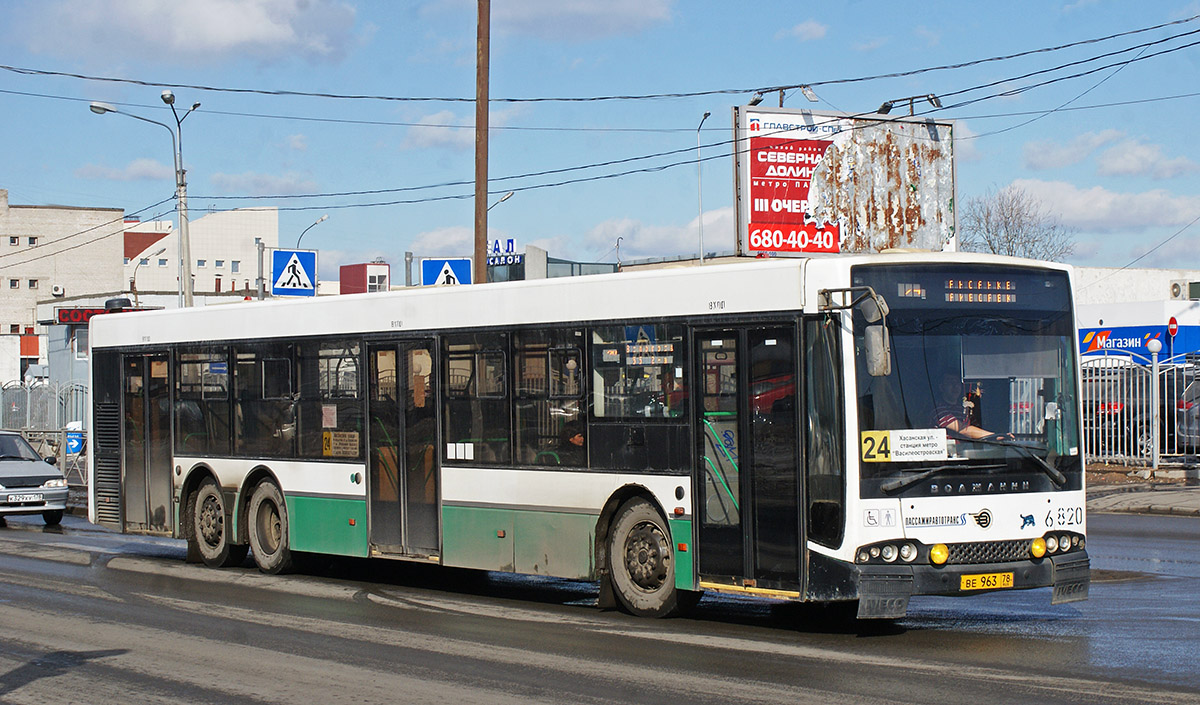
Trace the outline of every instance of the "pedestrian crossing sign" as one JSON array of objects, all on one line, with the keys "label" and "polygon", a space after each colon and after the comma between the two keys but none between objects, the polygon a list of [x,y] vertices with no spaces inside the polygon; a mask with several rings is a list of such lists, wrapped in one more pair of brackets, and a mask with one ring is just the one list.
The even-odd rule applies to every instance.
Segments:
[{"label": "pedestrian crossing sign", "polygon": [[316,250],[283,250],[277,249],[272,251],[271,292],[272,296],[315,296],[317,280]]},{"label": "pedestrian crossing sign", "polygon": [[421,260],[421,286],[440,286],[472,284],[472,262],[470,258],[451,258],[447,259],[427,258]]}]

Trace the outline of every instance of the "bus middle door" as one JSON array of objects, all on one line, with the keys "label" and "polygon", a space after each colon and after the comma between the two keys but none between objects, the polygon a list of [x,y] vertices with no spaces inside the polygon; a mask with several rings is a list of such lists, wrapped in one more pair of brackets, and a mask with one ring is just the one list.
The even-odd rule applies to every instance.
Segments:
[{"label": "bus middle door", "polygon": [[698,570],[701,580],[738,586],[795,591],[801,587],[799,466],[797,410],[798,369],[793,325],[696,330],[697,383],[698,499]]},{"label": "bus middle door", "polygon": [[431,556],[438,554],[438,467],[435,382],[437,378],[433,340],[419,340],[369,345],[369,504],[370,543],[373,551],[388,554]]}]

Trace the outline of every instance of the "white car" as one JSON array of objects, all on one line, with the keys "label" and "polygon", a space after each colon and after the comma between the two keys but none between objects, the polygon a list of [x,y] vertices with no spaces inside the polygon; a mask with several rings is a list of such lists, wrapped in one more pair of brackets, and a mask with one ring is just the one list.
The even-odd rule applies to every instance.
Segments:
[{"label": "white car", "polygon": [[0,431],[0,518],[9,515],[41,514],[46,525],[58,525],[61,521],[65,510],[69,490],[63,473],[53,465],[53,458],[48,462],[39,456],[33,448],[18,432]]}]

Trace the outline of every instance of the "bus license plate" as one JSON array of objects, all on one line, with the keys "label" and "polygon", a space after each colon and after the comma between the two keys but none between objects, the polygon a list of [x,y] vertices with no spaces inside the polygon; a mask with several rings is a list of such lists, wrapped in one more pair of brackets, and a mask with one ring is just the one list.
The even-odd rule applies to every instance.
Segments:
[{"label": "bus license plate", "polygon": [[43,501],[43,494],[9,494],[6,501],[10,504],[37,502]]},{"label": "bus license plate", "polygon": [[996,589],[1011,588],[1014,584],[1014,575],[1011,571],[1007,573],[999,573],[964,575],[961,576],[960,590]]}]

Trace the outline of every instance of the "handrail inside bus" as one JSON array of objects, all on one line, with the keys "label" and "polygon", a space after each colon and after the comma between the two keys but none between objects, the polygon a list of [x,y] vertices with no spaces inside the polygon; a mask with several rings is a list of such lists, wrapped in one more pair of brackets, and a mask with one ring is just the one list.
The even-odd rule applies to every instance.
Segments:
[{"label": "handrail inside bus", "polygon": [[[727,448],[720,441],[719,435],[708,420],[704,418],[703,423],[712,436],[711,441],[720,449],[736,472],[738,467],[736,462],[729,453]],[[716,468],[711,459],[705,453],[704,458],[711,468],[733,503],[736,510],[740,512],[740,506],[733,494],[722,473]],[[706,412],[706,416],[710,414],[724,414],[733,415],[733,412]]]}]

